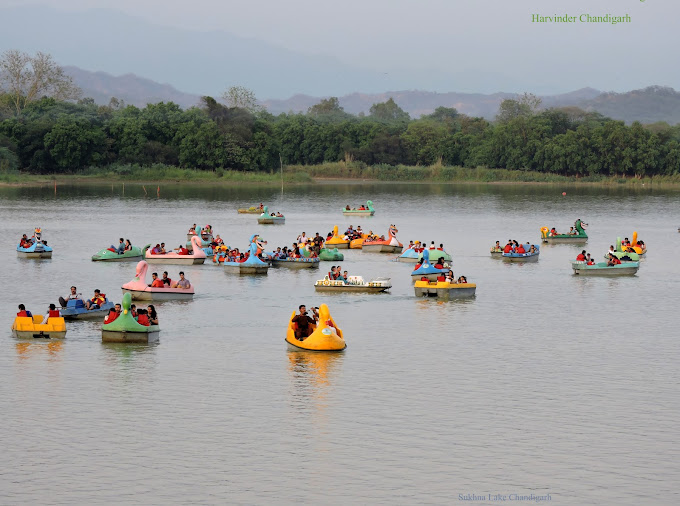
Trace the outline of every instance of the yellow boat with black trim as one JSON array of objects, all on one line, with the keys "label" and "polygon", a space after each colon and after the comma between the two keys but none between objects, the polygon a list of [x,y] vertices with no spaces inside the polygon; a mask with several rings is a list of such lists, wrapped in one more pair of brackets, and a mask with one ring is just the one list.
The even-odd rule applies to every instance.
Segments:
[{"label": "yellow boat with black trim", "polygon": [[303,340],[298,340],[295,336],[295,332],[296,324],[292,321],[296,314],[294,310],[290,318],[287,332],[286,341],[290,350],[323,351],[341,351],[346,348],[346,344],[344,340],[342,330],[338,328],[333,319],[326,304],[322,304],[319,308],[319,320],[317,325],[312,325],[313,330],[312,334]]},{"label": "yellow boat with black trim", "polygon": [[28,338],[63,339],[66,335],[66,325],[63,317],[50,317],[46,324],[41,324],[44,318],[43,315],[34,315],[31,317],[23,317],[17,316],[14,321],[12,327],[12,332],[15,337],[20,338]]}]

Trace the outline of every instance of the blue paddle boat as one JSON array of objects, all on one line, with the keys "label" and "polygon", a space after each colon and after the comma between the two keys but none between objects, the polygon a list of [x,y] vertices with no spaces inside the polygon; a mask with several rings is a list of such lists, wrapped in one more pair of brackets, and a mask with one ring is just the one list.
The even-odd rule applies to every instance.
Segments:
[{"label": "blue paddle boat", "polygon": [[222,262],[226,271],[239,274],[267,274],[270,264],[260,259],[259,255],[263,253],[264,243],[259,236],[256,234],[250,237],[249,255],[247,259],[242,262],[227,261],[226,259]]},{"label": "blue paddle boat", "polygon": [[34,231],[34,235],[30,238],[22,238],[16,248],[18,256],[26,258],[39,258],[43,259],[52,257],[52,248],[47,245],[47,242],[41,239],[41,229],[37,227]]},{"label": "blue paddle boat", "polygon": [[[439,277],[443,277],[448,272],[449,268],[448,264],[430,264],[430,253],[427,249],[423,251],[422,262],[416,266],[411,275],[413,281],[422,280],[426,278],[431,281],[436,281]],[[438,267],[435,265],[442,265],[442,267]]]},{"label": "blue paddle boat", "polygon": [[511,262],[534,262],[538,261],[540,250],[538,245],[533,245],[525,244],[527,245],[522,245],[526,252],[520,253],[514,251],[507,253],[502,253],[503,260]]},{"label": "blue paddle boat", "polygon": [[107,298],[105,298],[105,303],[101,305],[98,309],[93,309],[89,310],[85,308],[83,300],[79,299],[69,299],[67,302],[67,306],[60,309],[61,314],[64,319],[69,320],[98,319],[103,319],[108,314],[110,310],[114,308],[114,303]]}]

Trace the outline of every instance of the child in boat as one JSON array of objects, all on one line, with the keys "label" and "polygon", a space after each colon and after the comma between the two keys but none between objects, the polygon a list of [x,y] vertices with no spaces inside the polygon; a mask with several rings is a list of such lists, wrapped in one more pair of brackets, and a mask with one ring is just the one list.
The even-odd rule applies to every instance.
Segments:
[{"label": "child in boat", "polygon": [[457,281],[458,284],[466,284],[467,282],[467,280],[465,276],[460,276]]}]

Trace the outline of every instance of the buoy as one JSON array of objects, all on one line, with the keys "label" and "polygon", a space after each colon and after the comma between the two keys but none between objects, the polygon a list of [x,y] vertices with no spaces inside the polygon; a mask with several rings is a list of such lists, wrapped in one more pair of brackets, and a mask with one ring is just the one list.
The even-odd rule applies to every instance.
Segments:
[{"label": "buoy", "polygon": [[566,192],[562,192],[562,195],[565,196],[566,196]]}]

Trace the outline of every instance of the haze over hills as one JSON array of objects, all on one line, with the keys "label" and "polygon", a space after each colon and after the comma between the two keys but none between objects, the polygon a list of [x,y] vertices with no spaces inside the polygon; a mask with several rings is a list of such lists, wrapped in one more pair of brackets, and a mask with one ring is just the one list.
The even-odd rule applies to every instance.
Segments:
[{"label": "haze over hills", "polygon": [[[573,106],[631,123],[636,120],[646,124],[664,120],[670,124],[680,123],[680,93],[668,87],[652,86],[623,93],[602,92],[589,87],[563,94],[541,96],[543,108]],[[340,105],[350,114],[368,113],[373,104],[384,102],[391,98],[413,118],[432,113],[437,107],[452,107],[469,116],[479,116],[492,120],[497,114],[499,105],[504,99],[515,98],[517,94],[500,92],[492,94],[449,92],[445,93],[411,90],[379,93],[353,93],[338,97]],[[168,84],[162,84],[130,74],[114,76],[104,72],[92,72],[68,65],[65,70],[83,90],[83,96],[93,98],[97,104],[106,105],[113,96],[129,104],[143,107],[148,103],[173,101],[185,109],[199,104],[201,95],[182,92]],[[309,108],[328,96],[316,96],[297,94],[285,100],[276,99],[262,100],[261,104],[272,114],[306,112]]]}]

